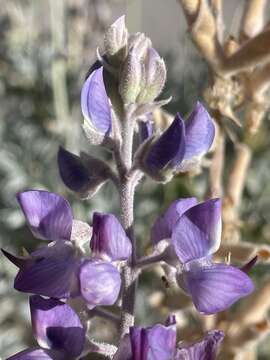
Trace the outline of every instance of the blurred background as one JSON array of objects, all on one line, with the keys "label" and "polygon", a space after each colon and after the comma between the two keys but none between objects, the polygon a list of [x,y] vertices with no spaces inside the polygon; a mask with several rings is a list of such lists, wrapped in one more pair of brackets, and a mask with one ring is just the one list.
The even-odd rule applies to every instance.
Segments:
[{"label": "blurred background", "polygon": [[[0,0],[0,211],[0,246],[19,254],[24,246],[28,251],[36,247],[37,242],[26,227],[24,219],[15,198],[17,192],[28,188],[45,189],[60,193],[70,200],[75,218],[90,222],[93,210],[118,213],[118,205],[116,193],[107,185],[90,201],[82,202],[67,190],[61,182],[57,169],[56,156],[60,143],[75,154],[82,150],[98,152],[88,144],[81,129],[82,117],[80,110],[80,92],[85,75],[89,67],[96,60],[96,47],[102,43],[104,30],[120,15],[126,14],[127,24],[130,32],[143,31],[151,38],[155,47],[166,60],[168,77],[163,99],[172,94],[173,100],[165,109],[172,113],[179,111],[183,116],[190,112],[196,100],[202,98],[202,92],[207,83],[207,66],[189,38],[186,21],[179,5],[175,0],[59,0],[55,1],[15,0]],[[270,154],[269,119],[266,119],[253,144],[254,157],[248,175],[241,211],[241,216],[245,223],[243,234],[246,241],[270,243]],[[0,261],[0,353],[2,360],[32,344],[33,340],[30,326],[27,296],[12,289],[16,268],[1,256]],[[140,243],[141,252],[149,249],[149,224],[176,198],[191,196],[204,197],[207,185],[206,173],[202,171],[197,177],[177,177],[167,186],[155,185],[149,180],[144,181],[140,187],[136,198],[136,230]],[[164,286],[158,276],[153,280],[148,273],[141,279],[137,307],[138,322],[147,325],[164,318],[166,310],[156,311],[151,304],[155,301],[153,292],[164,291]],[[224,12],[226,28],[231,34],[237,31],[245,0],[226,0]],[[260,348],[259,359],[270,359],[270,347],[266,339]],[[256,269],[258,283],[262,274],[270,269],[266,265]],[[109,336],[109,331],[103,325],[104,337]],[[226,150],[230,164],[230,143]]]}]

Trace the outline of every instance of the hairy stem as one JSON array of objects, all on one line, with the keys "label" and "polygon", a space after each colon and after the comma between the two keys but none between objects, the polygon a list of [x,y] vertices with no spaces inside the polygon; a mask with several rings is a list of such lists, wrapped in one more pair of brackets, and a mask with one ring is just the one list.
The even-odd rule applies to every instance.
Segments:
[{"label": "hairy stem", "polygon": [[125,168],[124,173],[120,174],[120,187],[119,191],[120,197],[120,205],[122,224],[132,244],[132,254],[130,263],[124,266],[122,274],[122,284],[123,288],[122,297],[122,307],[120,325],[120,334],[122,338],[129,331],[129,327],[134,325],[134,314],[136,291],[137,284],[136,277],[136,272],[133,267],[136,262],[136,243],[133,226],[134,218],[134,202],[135,184],[133,184],[133,177],[129,176],[132,165],[133,137],[134,133],[134,119],[128,116],[122,121],[122,144],[120,156]]},{"label": "hairy stem", "polygon": [[105,343],[96,342],[95,340],[91,339],[87,339],[86,343],[85,348],[82,354],[81,353],[78,359],[81,359],[90,353],[94,352],[94,353],[102,355],[107,359],[112,359],[117,350],[117,348],[113,345]]},{"label": "hairy stem", "polygon": [[164,259],[164,255],[162,252],[161,254],[146,256],[138,260],[136,264],[136,268],[139,269],[150,267],[155,265]]},{"label": "hairy stem", "polygon": [[110,321],[119,326],[120,320],[119,316],[107,310],[100,308],[97,307],[93,309],[88,311],[88,314],[92,317],[96,316]]}]

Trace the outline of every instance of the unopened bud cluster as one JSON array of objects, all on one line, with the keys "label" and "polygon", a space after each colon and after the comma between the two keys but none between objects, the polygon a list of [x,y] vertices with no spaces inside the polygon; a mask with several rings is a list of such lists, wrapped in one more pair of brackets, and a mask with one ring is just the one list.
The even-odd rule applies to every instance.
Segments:
[{"label": "unopened bud cluster", "polygon": [[137,33],[129,36],[125,24],[125,19],[122,17],[110,26],[105,35],[104,42],[105,57],[110,65],[118,70],[119,92],[124,104],[137,103],[141,104],[151,102],[161,93],[166,79],[166,68],[163,60],[152,46],[151,40],[142,33]]}]

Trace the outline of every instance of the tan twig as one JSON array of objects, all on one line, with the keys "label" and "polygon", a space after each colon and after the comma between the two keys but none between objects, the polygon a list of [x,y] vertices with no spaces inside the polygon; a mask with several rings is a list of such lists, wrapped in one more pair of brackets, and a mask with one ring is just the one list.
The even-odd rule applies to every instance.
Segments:
[{"label": "tan twig", "polygon": [[245,7],[241,24],[240,37],[241,42],[245,41],[255,36],[263,29],[264,23],[264,19],[265,9],[267,4],[267,0],[246,0],[245,5]]},{"label": "tan twig", "polygon": [[239,310],[234,316],[232,324],[233,333],[237,331],[235,330],[241,326],[247,326],[258,323],[266,319],[267,313],[270,307],[270,283],[269,279],[266,279],[262,286],[256,289],[253,294],[249,297]]},{"label": "tan twig", "polygon": [[255,243],[240,241],[242,242],[234,243],[230,241],[226,242],[222,242],[222,243],[218,251],[214,256],[223,260],[227,257],[230,252],[231,256],[232,263],[237,262],[243,264],[247,262],[252,258],[258,254],[258,261],[269,262],[270,258],[270,246],[263,244],[255,244]]},{"label": "tan twig", "polygon": [[219,44],[217,31],[216,26],[216,21],[210,8],[206,0],[179,0],[180,4],[181,4],[188,22],[190,29],[190,33],[193,41],[208,63],[214,68],[219,67],[222,60],[223,56],[222,50]]},{"label": "tan twig", "polygon": [[252,73],[250,75],[248,79],[248,81],[247,94],[252,98],[260,98],[265,91],[269,88],[270,84],[270,62],[269,62]]},{"label": "tan twig", "polygon": [[238,219],[238,210],[241,202],[244,185],[245,185],[246,177],[251,157],[251,153],[249,147],[244,144],[237,144],[235,149],[236,153],[234,162],[230,171],[223,204],[223,221],[224,225],[223,229],[223,240],[226,241],[237,242],[240,236],[239,233],[239,227],[240,223]]},{"label": "tan twig", "polygon": [[223,130],[217,125],[216,127],[217,131],[216,140],[216,145],[215,150],[210,167],[209,174],[209,184],[208,197],[212,198],[213,197],[222,197],[223,189],[222,178],[224,165],[225,147],[225,139]]},{"label": "tan twig", "polygon": [[231,169],[227,187],[226,191],[226,195],[230,200],[230,201],[235,208],[238,208],[240,204],[245,183],[247,170],[249,166],[251,157],[251,152],[248,146],[244,144],[236,144],[236,155],[235,160]]},{"label": "tan twig", "polygon": [[256,36],[245,43],[231,56],[227,58],[224,61],[220,69],[218,69],[220,73],[226,76],[231,76],[241,71],[247,70],[251,69],[259,64],[263,64],[269,61],[270,57],[270,43],[269,39],[270,35],[270,29],[266,29],[266,30],[260,33]]},{"label": "tan twig", "polygon": [[211,5],[213,10],[213,14],[216,21],[217,37],[220,43],[224,42],[223,41],[224,26],[223,17],[223,0],[211,0]]}]

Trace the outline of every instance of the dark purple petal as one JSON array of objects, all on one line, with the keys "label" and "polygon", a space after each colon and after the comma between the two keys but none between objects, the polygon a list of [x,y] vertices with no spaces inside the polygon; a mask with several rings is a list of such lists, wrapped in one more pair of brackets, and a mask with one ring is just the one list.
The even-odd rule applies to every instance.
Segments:
[{"label": "dark purple petal", "polygon": [[[98,60],[96,60],[96,62],[90,66],[90,67],[87,72],[85,76],[85,80],[87,80],[87,79],[92,73],[94,71],[102,67],[102,65],[100,61]],[[106,59],[105,55],[104,56]]]},{"label": "dark purple petal", "polygon": [[184,160],[189,160],[195,157],[200,157],[204,155],[210,148],[213,142],[215,134],[215,127],[213,121],[208,113],[201,103],[197,101],[195,108],[187,120],[186,125],[186,145],[184,157]]},{"label": "dark purple petal", "polygon": [[77,264],[75,257],[74,250],[69,242],[57,242],[49,246],[43,247],[31,254],[31,261],[27,261],[27,266],[22,267],[15,278],[14,285],[15,289],[24,292],[58,298],[64,298],[69,297],[74,284],[75,286],[76,278],[75,273]]},{"label": "dark purple petal", "polygon": [[113,360],[133,360],[132,357],[131,347],[130,338],[129,334],[126,334],[121,340],[117,351],[113,357]]},{"label": "dark purple petal", "polygon": [[59,350],[72,357],[76,357],[81,354],[84,346],[86,332],[78,316],[72,308],[63,302],[55,299],[45,299],[39,296],[30,296],[30,305],[32,325],[34,335],[39,345],[42,347]]},{"label": "dark purple petal", "polygon": [[184,263],[189,261],[207,256],[215,252],[219,248],[221,239],[221,203],[220,199],[211,199],[192,207],[183,214],[174,226],[172,233],[172,242],[179,260]]},{"label": "dark purple petal", "polygon": [[149,115],[148,113],[147,120],[145,121],[140,121],[138,122],[139,128],[139,133],[140,143],[142,143],[146,140],[152,136],[153,132],[152,116],[151,112]]},{"label": "dark purple petal", "polygon": [[211,264],[207,266],[201,266],[198,264],[191,264],[188,271],[184,271],[183,276],[186,289],[192,297],[192,300],[197,310],[203,314],[214,314],[218,312],[226,310],[228,308],[239,299],[248,295],[253,291],[254,286],[250,278],[243,272],[237,268],[224,264]]},{"label": "dark purple petal", "polygon": [[92,72],[85,82],[82,89],[81,96],[81,106],[83,115],[89,122],[93,126],[95,130],[103,134],[110,134],[112,125],[111,111],[109,102],[107,94],[105,88],[103,77],[103,66]]},{"label": "dark purple petal", "polygon": [[38,238],[45,240],[69,240],[71,235],[72,223],[72,211],[68,202],[61,196],[51,192],[39,190],[29,190],[18,194],[17,197],[19,203],[23,211],[29,226],[33,234]]},{"label": "dark purple petal", "polygon": [[83,192],[87,187],[90,181],[89,173],[87,169],[82,162],[79,156],[77,156],[64,149],[63,147],[60,147],[58,153],[58,166],[60,175],[63,182],[67,187],[73,191],[78,192]]},{"label": "dark purple petal", "polygon": [[10,260],[13,264],[19,268],[21,268],[25,267],[27,263],[31,262],[31,257],[17,256],[10,253],[3,249],[1,249],[2,252],[8,260]]},{"label": "dark purple petal", "polygon": [[181,162],[184,156],[185,150],[185,132],[184,123],[179,114],[177,114],[174,120],[168,129],[161,135],[157,141],[153,143],[148,152],[145,159],[145,167],[154,172],[159,171],[166,167],[174,168],[178,166]]},{"label": "dark purple petal", "polygon": [[130,335],[132,351],[133,356],[131,360],[170,360],[175,352],[176,338],[176,327],[174,322],[168,326],[158,325],[145,329],[140,327],[130,327]]},{"label": "dark purple petal", "polygon": [[256,264],[258,260],[258,255],[255,256],[249,261],[240,268],[240,270],[248,274],[251,270]]},{"label": "dark purple petal", "polygon": [[118,219],[112,214],[99,213],[95,212],[93,216],[92,234],[92,238],[90,244],[91,248],[93,252],[94,256],[98,257],[102,259],[109,259],[110,261],[121,260],[125,260],[129,258],[131,254],[131,243]]},{"label": "dark purple petal", "polygon": [[178,349],[175,356],[175,360],[215,360],[218,348],[224,337],[224,333],[219,330],[213,330],[208,332],[206,336],[200,341],[196,343],[189,345],[178,346]]},{"label": "dark purple petal", "polygon": [[16,354],[8,358],[7,360],[65,360],[67,356],[63,353],[58,351],[38,348],[34,349],[27,349]]},{"label": "dark purple petal", "polygon": [[171,314],[170,314],[166,320],[165,322],[165,326],[167,327],[176,325],[176,319],[175,315]]},{"label": "dark purple petal", "polygon": [[113,305],[116,301],[118,297],[120,290],[121,284],[121,280],[119,272],[115,266],[108,262],[96,261],[85,261],[80,268],[79,279],[80,277],[80,288],[81,294],[90,309],[99,305]]},{"label": "dark purple petal", "polygon": [[171,237],[173,227],[177,221],[182,215],[186,211],[193,206],[197,204],[197,198],[186,198],[184,199],[176,200],[171,204],[164,214],[157,219],[151,230],[151,239],[154,245],[155,244],[163,239],[167,239]]}]

